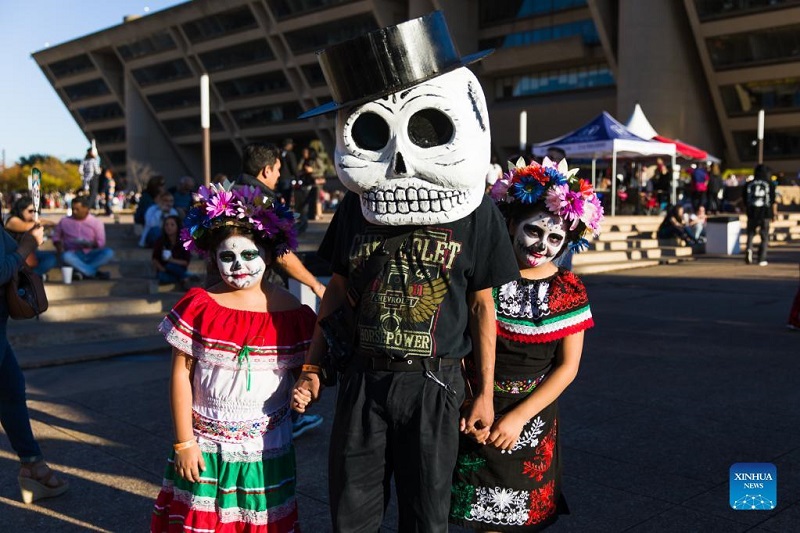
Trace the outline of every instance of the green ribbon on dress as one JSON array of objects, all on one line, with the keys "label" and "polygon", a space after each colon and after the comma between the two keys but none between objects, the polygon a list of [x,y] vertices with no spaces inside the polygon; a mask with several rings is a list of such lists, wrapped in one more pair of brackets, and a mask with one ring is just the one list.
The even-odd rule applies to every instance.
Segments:
[{"label": "green ribbon on dress", "polygon": [[237,357],[239,368],[241,368],[243,360],[246,360],[247,365],[246,372],[246,390],[250,392],[251,382],[250,352],[250,347],[245,344],[238,353]]}]

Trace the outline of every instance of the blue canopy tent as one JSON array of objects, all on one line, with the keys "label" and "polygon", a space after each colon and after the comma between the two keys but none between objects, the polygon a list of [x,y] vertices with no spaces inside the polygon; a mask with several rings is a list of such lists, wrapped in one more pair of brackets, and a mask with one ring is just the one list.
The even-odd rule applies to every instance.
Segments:
[{"label": "blue canopy tent", "polygon": [[[602,113],[584,126],[557,138],[533,145],[534,156],[544,156],[549,148],[561,147],[566,153],[568,158],[581,158],[592,159],[592,180],[594,185],[596,159],[612,158],[611,216],[615,215],[616,203],[616,179],[617,157],[621,155],[627,157],[658,155],[671,155],[673,170],[676,164],[676,144],[645,140],[635,135],[604,110]],[[672,185],[672,203],[676,201],[676,184],[673,176]]]}]

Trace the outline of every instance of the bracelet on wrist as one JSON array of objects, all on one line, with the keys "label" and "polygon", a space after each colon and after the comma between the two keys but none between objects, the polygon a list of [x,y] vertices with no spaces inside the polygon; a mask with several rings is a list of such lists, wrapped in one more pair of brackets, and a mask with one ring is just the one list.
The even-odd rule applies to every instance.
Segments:
[{"label": "bracelet on wrist", "polygon": [[309,364],[303,364],[301,368],[302,372],[306,372],[320,374],[321,372],[321,368],[319,365]]},{"label": "bracelet on wrist", "polygon": [[187,441],[177,443],[173,444],[173,448],[176,452],[184,450],[189,448],[197,444],[195,439],[194,438]]}]

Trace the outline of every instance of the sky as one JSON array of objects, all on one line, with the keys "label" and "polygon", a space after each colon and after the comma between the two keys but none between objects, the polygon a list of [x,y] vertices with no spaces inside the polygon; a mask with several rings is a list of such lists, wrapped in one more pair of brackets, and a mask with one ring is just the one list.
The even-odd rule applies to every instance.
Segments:
[{"label": "sky", "polygon": [[153,13],[183,2],[183,0],[0,0],[0,149],[5,150],[5,164],[10,167],[22,156],[37,153],[53,155],[61,159],[82,158],[89,146],[89,142],[32,57],[33,53],[121,23],[125,15]]}]

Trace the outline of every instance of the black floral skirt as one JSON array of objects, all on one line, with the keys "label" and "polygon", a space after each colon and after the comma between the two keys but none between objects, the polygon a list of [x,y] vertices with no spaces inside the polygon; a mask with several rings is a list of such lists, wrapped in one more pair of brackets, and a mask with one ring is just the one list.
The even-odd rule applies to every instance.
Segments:
[{"label": "black floral skirt", "polygon": [[[462,435],[452,489],[450,521],[463,527],[487,531],[538,531],[555,521],[559,515],[568,513],[566,502],[561,493],[561,484],[557,402],[553,402],[525,424],[517,442],[508,453],[489,445],[480,445]],[[534,378],[521,378],[495,383],[495,412],[498,417],[510,410],[530,393],[540,379]]]}]

